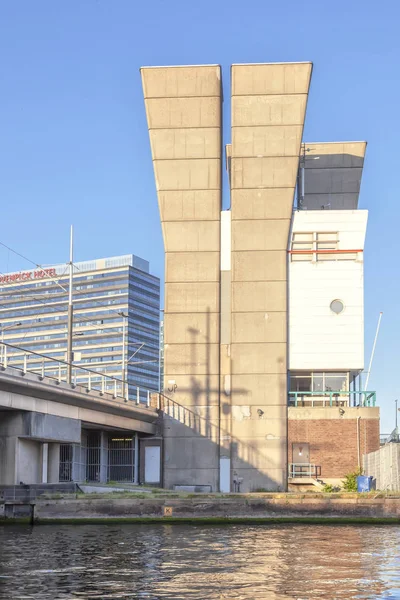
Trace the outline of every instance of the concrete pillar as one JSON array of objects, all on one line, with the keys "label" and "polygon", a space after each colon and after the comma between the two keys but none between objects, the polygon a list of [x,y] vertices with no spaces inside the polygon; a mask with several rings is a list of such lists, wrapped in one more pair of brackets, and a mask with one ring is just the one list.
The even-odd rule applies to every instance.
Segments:
[{"label": "concrete pillar", "polygon": [[168,434],[165,438],[164,485],[169,489],[175,484],[209,484],[214,491],[218,489],[219,473],[219,329],[220,261],[221,161],[221,106],[222,102],[221,69],[216,64],[181,67],[142,68],[141,72],[165,249],[164,392],[172,398],[171,411],[177,416],[168,422]]},{"label": "concrete pillar", "polygon": [[134,481],[137,485],[139,482],[139,443],[138,436],[139,435],[135,434],[134,439]]},{"label": "concrete pillar", "polygon": [[108,479],[108,433],[103,431],[102,431],[100,435],[100,483],[107,483]]},{"label": "concrete pillar", "polygon": [[18,436],[0,436],[0,484],[7,485],[14,485],[18,483],[17,478],[17,463],[18,441]]},{"label": "concrete pillar", "polygon": [[232,413],[232,470],[242,482],[241,491],[247,492],[261,488],[275,490],[286,489],[287,444],[287,251],[306,105],[312,67],[311,63],[232,65],[232,122],[231,169],[232,301],[231,361]]},{"label": "concrete pillar", "polygon": [[48,470],[47,483],[59,483],[60,454],[60,444],[54,443],[50,443],[52,444],[48,444]]},{"label": "concrete pillar", "polygon": [[17,464],[17,474],[16,483],[33,484],[41,483],[42,475],[42,460],[41,443],[35,440],[20,438],[18,439],[16,458]]},{"label": "concrete pillar", "polygon": [[42,482],[47,484],[48,480],[48,443],[43,443],[42,446]]}]

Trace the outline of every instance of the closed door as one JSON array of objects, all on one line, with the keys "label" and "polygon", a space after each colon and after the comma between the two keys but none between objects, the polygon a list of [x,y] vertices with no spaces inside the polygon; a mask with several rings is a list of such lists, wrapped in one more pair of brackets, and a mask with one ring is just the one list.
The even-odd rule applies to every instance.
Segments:
[{"label": "closed door", "polygon": [[161,466],[160,461],[160,446],[145,446],[145,483],[160,483],[161,479],[160,474],[160,470]]},{"label": "closed door", "polygon": [[293,463],[298,464],[305,464],[303,463],[309,464],[310,460],[309,443],[292,443],[293,459]]},{"label": "closed door", "polygon": [[220,457],[220,492],[226,493],[230,493],[230,483],[231,479],[230,472],[230,466],[231,460],[227,457]]}]

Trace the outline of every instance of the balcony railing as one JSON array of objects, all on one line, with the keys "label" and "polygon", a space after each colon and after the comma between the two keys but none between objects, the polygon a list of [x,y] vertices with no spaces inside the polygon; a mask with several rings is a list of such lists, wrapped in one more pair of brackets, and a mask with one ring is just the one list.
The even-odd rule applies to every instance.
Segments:
[{"label": "balcony railing", "polygon": [[298,478],[316,478],[320,477],[321,473],[321,466],[309,463],[289,463],[288,468],[288,475],[289,479]]},{"label": "balcony railing", "polygon": [[336,406],[341,407],[345,406],[350,407],[374,407],[376,404],[376,391],[317,391],[313,392],[309,391],[289,391],[289,406],[302,407],[332,407]]}]

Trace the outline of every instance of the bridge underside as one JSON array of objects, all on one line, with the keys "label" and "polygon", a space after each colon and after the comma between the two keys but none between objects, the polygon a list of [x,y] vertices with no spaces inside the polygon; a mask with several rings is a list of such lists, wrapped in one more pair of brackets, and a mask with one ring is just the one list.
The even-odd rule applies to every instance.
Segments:
[{"label": "bridge underside", "polygon": [[[23,375],[14,369],[3,369],[0,375],[0,485],[12,485],[44,483],[57,483],[61,481],[94,481],[104,483],[111,481],[139,482],[139,454],[145,454],[145,447],[155,443],[157,412],[153,409],[113,399],[110,394],[84,393],[70,386],[27,373]],[[159,480],[152,483],[161,483],[161,472],[159,468]]]}]

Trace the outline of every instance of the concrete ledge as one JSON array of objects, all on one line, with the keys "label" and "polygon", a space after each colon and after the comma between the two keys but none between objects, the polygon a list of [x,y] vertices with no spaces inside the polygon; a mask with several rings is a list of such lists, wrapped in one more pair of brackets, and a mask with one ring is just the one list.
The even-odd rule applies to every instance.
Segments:
[{"label": "concrete ledge", "polygon": [[[55,524],[104,524],[104,525],[125,523],[130,524],[189,524],[197,526],[200,525],[235,525],[240,524],[263,525],[285,524],[340,525],[346,524],[351,525],[395,525],[397,528],[400,524],[400,518],[392,517],[378,517],[374,518],[362,517],[274,517],[269,518],[253,517],[235,517],[231,518],[215,517],[202,517],[192,518],[184,517],[180,518],[162,517],[145,517],[139,518],[129,517],[125,518],[121,517],[114,517],[110,518],[63,518],[43,519],[39,520],[35,518],[34,523],[36,525],[44,524],[48,525]],[[0,520],[1,525],[9,524],[32,523],[32,520],[27,518],[15,518],[13,519]]]},{"label": "concrete ledge", "polygon": [[214,496],[196,494],[180,497],[154,494],[147,497],[79,498],[71,499],[38,500],[35,509],[35,522],[108,522],[115,519],[133,522],[211,522],[296,522],[389,522],[400,523],[400,497],[385,498],[349,496],[351,497],[307,496],[278,494],[274,495],[251,494]]}]

